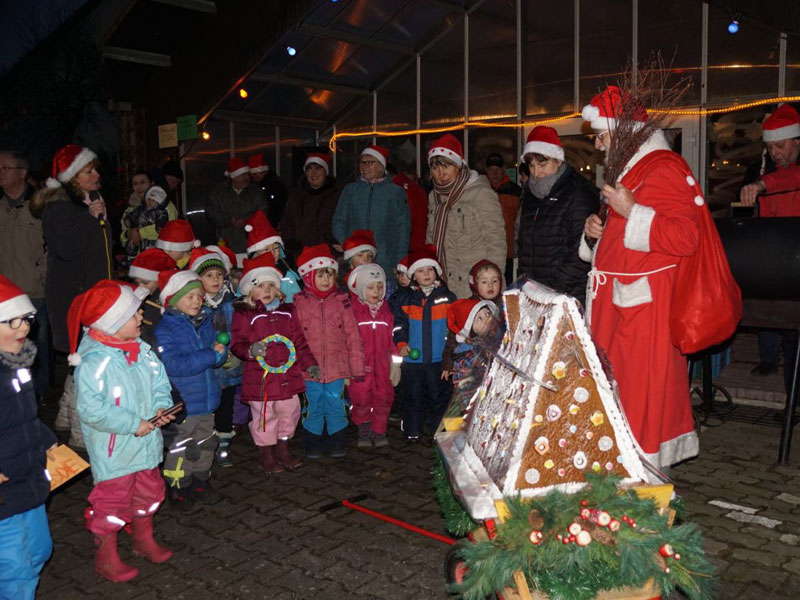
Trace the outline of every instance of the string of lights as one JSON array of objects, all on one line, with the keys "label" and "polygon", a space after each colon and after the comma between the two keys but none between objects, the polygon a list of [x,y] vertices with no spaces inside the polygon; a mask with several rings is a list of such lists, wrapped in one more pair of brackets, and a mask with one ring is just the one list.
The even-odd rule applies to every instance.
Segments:
[{"label": "string of lights", "polygon": [[[551,124],[568,120],[582,116],[577,111],[568,114],[542,119],[529,120],[510,122],[499,122],[475,120],[467,120],[447,126],[387,131],[375,130],[356,132],[338,132],[332,136],[329,142],[329,148],[334,152],[336,148],[336,142],[341,139],[371,137],[395,137],[421,134],[442,133],[470,128],[505,128],[514,129]],[[750,108],[771,104],[791,102],[800,102],[800,96],[779,96],[781,97],[766,98],[744,103],[736,103],[726,106],[709,108],[697,107],[682,108],[665,111],[652,111],[661,112],[675,116],[706,116],[729,113]]]}]

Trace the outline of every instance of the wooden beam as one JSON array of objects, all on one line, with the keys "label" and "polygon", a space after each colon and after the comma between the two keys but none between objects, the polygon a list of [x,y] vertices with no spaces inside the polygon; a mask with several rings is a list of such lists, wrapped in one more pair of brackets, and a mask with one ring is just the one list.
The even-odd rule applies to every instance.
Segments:
[{"label": "wooden beam", "polygon": [[315,80],[294,77],[277,73],[264,74],[266,73],[254,72],[248,79],[256,82],[271,83],[293,86],[307,87],[317,89],[321,89],[340,92],[352,95],[363,96],[368,96],[371,92],[367,89],[358,87]]},{"label": "wooden beam", "polygon": [[102,54],[104,58],[121,61],[160,67],[172,67],[171,56],[164,54],[118,47],[114,46],[104,46],[102,49]]},{"label": "wooden beam", "polygon": [[314,129],[322,129],[326,127],[327,123],[321,120],[296,117],[290,117],[257,113],[253,113],[224,109],[218,109],[213,112],[212,118],[244,123],[271,125],[294,127],[302,127]]},{"label": "wooden beam", "polygon": [[314,36],[331,38],[337,40],[351,43],[362,46],[372,47],[378,49],[392,52],[407,56],[415,56],[414,48],[400,44],[385,41],[355,33],[308,24],[302,24],[297,29],[298,33]]}]

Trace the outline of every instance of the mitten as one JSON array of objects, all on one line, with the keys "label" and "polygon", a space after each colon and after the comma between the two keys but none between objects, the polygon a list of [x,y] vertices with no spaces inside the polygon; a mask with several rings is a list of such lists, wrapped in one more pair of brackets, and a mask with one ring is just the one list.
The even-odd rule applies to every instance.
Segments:
[{"label": "mitten", "polygon": [[315,380],[319,380],[321,376],[321,370],[318,365],[311,366],[305,371],[308,376]]},{"label": "mitten", "polygon": [[255,342],[250,345],[249,352],[250,356],[254,358],[258,356],[262,356],[263,357],[266,351],[267,345],[262,341],[258,341],[260,342]]}]

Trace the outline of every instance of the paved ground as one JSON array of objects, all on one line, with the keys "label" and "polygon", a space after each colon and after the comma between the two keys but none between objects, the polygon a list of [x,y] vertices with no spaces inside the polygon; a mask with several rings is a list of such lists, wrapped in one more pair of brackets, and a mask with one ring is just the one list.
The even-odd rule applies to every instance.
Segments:
[{"label": "paved ground", "polygon": [[[48,508],[56,552],[42,574],[39,599],[104,598],[158,598],[203,600],[207,598],[320,598],[427,599],[446,598],[441,564],[448,546],[343,508],[320,515],[318,506],[363,492],[371,495],[363,505],[443,534],[442,522],[430,483],[431,447],[406,447],[392,430],[392,448],[368,453],[352,449],[345,460],[324,459],[294,472],[265,477],[257,469],[249,437],[234,444],[236,466],[214,471],[214,480],[226,498],[194,516],[179,516],[165,506],[157,516],[157,536],[176,553],[167,564],[156,566],[131,557],[130,562],[141,569],[139,577],[126,585],[101,581],[93,572],[90,535],[83,527],[83,512],[91,483],[89,475],[53,495]],[[778,427],[731,422],[701,432],[702,456],[674,469],[673,474],[691,517],[699,523],[707,539],[707,547],[719,567],[723,584],[719,599],[787,600],[800,597],[800,438],[795,445],[790,466],[777,466]],[[130,558],[130,541],[123,535],[121,556]],[[43,410],[46,421],[54,418],[52,401]]]}]

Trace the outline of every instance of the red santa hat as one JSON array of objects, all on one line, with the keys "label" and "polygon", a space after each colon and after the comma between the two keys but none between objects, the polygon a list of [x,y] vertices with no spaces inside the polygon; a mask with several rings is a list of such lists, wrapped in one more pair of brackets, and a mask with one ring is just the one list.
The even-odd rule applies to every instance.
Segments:
[{"label": "red santa hat", "polygon": [[137,278],[148,281],[158,281],[158,277],[161,272],[175,269],[176,265],[174,260],[162,250],[158,248],[150,248],[143,251],[136,256],[132,262],[129,268],[128,276],[132,279]]},{"label": "red santa hat", "polygon": [[91,149],[73,144],[68,144],[57,151],[53,158],[52,169],[52,176],[46,179],[46,187],[54,189],[69,181],[91,162],[97,159],[97,155]]},{"label": "red santa hat", "polygon": [[194,248],[191,252],[189,260],[189,270],[193,271],[199,275],[212,268],[217,268],[227,272],[221,255],[217,252],[206,247],[207,248]]},{"label": "red santa hat", "polygon": [[407,255],[398,262],[395,269],[399,272],[407,275],[408,273],[410,255]]},{"label": "red santa hat", "polygon": [[304,171],[310,164],[314,164],[318,165],[324,169],[326,174],[329,174],[330,170],[330,163],[331,159],[329,154],[321,153],[309,153],[306,157],[304,165]]},{"label": "red santa hat", "polygon": [[220,245],[210,245],[206,247],[208,249],[219,254],[225,267],[227,273],[229,273],[233,267],[238,265],[238,260],[236,254],[226,245],[220,242]]},{"label": "red santa hat", "polygon": [[69,308],[67,318],[67,324],[70,346],[70,353],[68,357],[68,363],[73,366],[80,364],[82,358],[77,353],[78,341],[82,325],[99,331],[108,335],[113,335],[138,311],[143,300],[148,293],[145,287],[136,289],[133,285],[124,282],[105,280],[100,280],[92,288],[74,298]]},{"label": "red santa hat", "polygon": [[366,229],[364,230],[356,230],[344,241],[342,245],[344,252],[344,259],[348,260],[360,252],[368,250],[372,251],[374,256],[377,256],[377,245],[375,241],[374,235],[371,230]]},{"label": "red santa hat", "polygon": [[172,251],[189,252],[194,248],[200,246],[200,241],[196,239],[191,225],[187,220],[181,219],[174,219],[166,224],[162,229],[155,244],[156,247],[166,251]]},{"label": "red santa hat", "polygon": [[247,296],[255,286],[265,281],[272,281],[279,289],[281,285],[282,272],[277,268],[273,254],[268,252],[253,259],[245,259],[243,265],[243,273],[239,285],[239,290],[243,296]]},{"label": "red santa hat", "polygon": [[298,271],[301,276],[316,270],[323,268],[331,268],[338,273],[338,264],[333,255],[328,245],[325,243],[303,248],[297,260]]},{"label": "red santa hat", "polygon": [[22,289],[15,285],[11,280],[0,274],[0,321],[6,321],[37,312],[29,298]]},{"label": "red santa hat", "polygon": [[162,306],[167,307],[171,299],[188,285],[195,283],[193,287],[200,287],[202,290],[202,284],[199,276],[196,272],[189,270],[172,270],[160,272],[158,280],[160,292],[159,297]]},{"label": "red santa hat", "polygon": [[368,146],[361,151],[361,156],[368,155],[377,159],[380,164],[385,168],[386,167],[389,153],[389,150],[383,147],[375,145],[371,145],[373,146]]},{"label": "red santa hat", "polygon": [[[589,104],[583,107],[582,114],[583,119],[589,122],[592,129],[599,132],[615,130],[617,124],[617,120],[622,111],[621,106],[623,99],[622,91],[616,86],[608,86],[606,90],[594,96]],[[637,121],[642,125],[647,121],[648,117],[644,107],[639,107],[632,116]]]},{"label": "red santa hat", "polygon": [[447,321],[448,327],[456,336],[457,341],[461,343],[471,336],[471,331],[475,318],[479,311],[484,308],[488,308],[494,317],[499,316],[499,311],[495,303],[488,300],[466,299],[457,300],[448,306],[447,317]]},{"label": "red santa hat", "polygon": [[533,128],[529,133],[521,157],[521,162],[525,162],[525,156],[528,154],[539,154],[559,160],[564,161],[565,159],[563,146],[557,132],[554,128],[540,125]]},{"label": "red santa hat", "polygon": [[249,170],[251,173],[268,172],[270,168],[267,162],[263,158],[262,154],[258,154],[254,155],[251,155],[248,160]]},{"label": "red santa hat", "polygon": [[764,122],[762,128],[762,138],[764,142],[774,142],[793,138],[800,137],[800,115],[791,105],[784,103],[777,108]]},{"label": "red santa hat", "polygon": [[430,244],[426,244],[409,255],[409,264],[407,274],[411,279],[417,270],[424,267],[433,267],[440,277],[442,274],[442,269],[437,257],[437,251],[435,246]]},{"label": "red santa hat", "polygon": [[244,228],[247,233],[247,252],[252,253],[260,250],[264,250],[269,246],[275,243],[283,245],[282,239],[279,233],[272,225],[266,216],[261,210],[258,210],[246,219]]},{"label": "red santa hat", "polygon": [[250,173],[250,167],[241,158],[233,157],[229,159],[227,170],[223,173],[228,177],[233,178],[246,173]]},{"label": "red santa hat", "polygon": [[[381,282],[385,284],[386,280],[386,275],[383,269],[378,264],[368,263],[354,268],[347,276],[347,285],[349,290],[363,300],[366,287],[369,283]],[[385,297],[386,288],[385,285],[381,299]]]},{"label": "red santa hat", "polygon": [[432,157],[440,156],[448,159],[460,167],[464,164],[463,148],[461,143],[456,137],[448,133],[433,141],[431,146],[427,154],[427,162],[430,164]]}]

